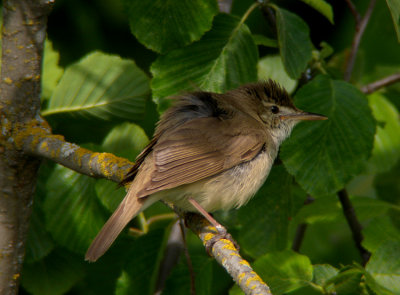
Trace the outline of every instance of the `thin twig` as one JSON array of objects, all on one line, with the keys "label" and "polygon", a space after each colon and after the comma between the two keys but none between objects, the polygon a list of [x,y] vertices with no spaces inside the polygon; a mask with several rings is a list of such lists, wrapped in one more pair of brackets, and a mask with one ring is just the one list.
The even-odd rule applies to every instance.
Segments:
[{"label": "thin twig", "polygon": [[361,15],[358,12],[354,4],[351,0],[345,0],[355,20],[356,24],[356,25],[360,23],[361,19]]},{"label": "thin twig", "polygon": [[349,198],[347,191],[343,189],[337,193],[342,206],[345,217],[352,233],[353,238],[356,246],[360,253],[362,260],[362,264],[365,266],[369,259],[372,254],[362,246],[363,237],[362,232],[362,227],[356,215],[355,210]]},{"label": "thin twig", "polygon": [[302,223],[297,227],[295,237],[293,241],[292,248],[293,251],[298,252],[300,251],[300,249],[303,239],[304,241],[305,232],[308,226],[308,224],[306,223]]},{"label": "thin twig", "polygon": [[362,87],[361,86],[361,91],[366,94],[369,94],[374,92],[381,88],[391,85],[395,83],[400,82],[400,73],[396,73],[396,74],[391,75],[374,82],[369,84]]},{"label": "thin twig", "polygon": [[182,235],[184,253],[186,258],[187,263],[191,281],[191,295],[195,295],[196,294],[195,281],[195,275],[193,266],[187,244],[186,237],[185,229],[183,221],[183,218],[179,218],[179,224],[181,232],[181,237]]},{"label": "thin twig", "polygon": [[[347,60],[345,73],[344,80],[349,81],[351,77],[360,43],[362,36],[368,23],[373,10],[377,0],[371,0],[364,16],[360,21],[356,16],[356,27],[351,50],[350,54]],[[349,6],[351,11],[355,11],[355,8],[351,1],[347,0],[345,1],[353,6]]]},{"label": "thin twig", "polygon": [[[293,242],[292,246],[292,250],[296,252],[299,252],[301,245],[304,239],[306,228],[307,230],[308,224],[306,223],[302,223],[297,227],[295,236]],[[314,202],[314,199],[310,195],[307,195],[307,197],[305,201],[304,200],[304,205],[312,204],[310,203]]]},{"label": "thin twig", "polygon": [[160,264],[154,295],[162,295],[167,279],[171,272],[173,268],[177,263],[181,254],[182,250],[184,247],[183,237],[180,228],[180,223],[178,219],[172,226],[164,253],[162,261]]}]

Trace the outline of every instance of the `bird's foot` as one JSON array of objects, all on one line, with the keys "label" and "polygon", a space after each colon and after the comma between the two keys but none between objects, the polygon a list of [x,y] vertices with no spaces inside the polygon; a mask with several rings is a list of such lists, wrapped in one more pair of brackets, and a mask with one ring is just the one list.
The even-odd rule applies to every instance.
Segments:
[{"label": "bird's foot", "polygon": [[210,239],[205,242],[205,247],[207,252],[211,257],[212,255],[212,250],[216,242],[222,239],[225,239],[229,241],[234,245],[238,252],[240,249],[240,247],[238,243],[233,239],[232,235],[227,232],[226,228],[219,224],[219,225],[216,226],[218,233],[216,234]]}]

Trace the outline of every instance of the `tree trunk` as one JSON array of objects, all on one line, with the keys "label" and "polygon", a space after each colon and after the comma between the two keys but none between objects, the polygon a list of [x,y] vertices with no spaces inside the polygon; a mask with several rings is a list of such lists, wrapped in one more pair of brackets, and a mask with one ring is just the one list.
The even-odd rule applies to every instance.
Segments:
[{"label": "tree trunk", "polygon": [[24,129],[28,132],[33,124],[40,124],[39,111],[40,113],[41,69],[43,46],[46,34],[46,23],[50,5],[49,1],[21,0],[8,0],[3,2],[2,52],[0,89],[0,116],[1,124],[0,147],[0,294],[16,294],[18,290],[18,283],[23,262],[26,239],[32,205],[39,160],[27,156],[16,149],[14,144],[18,139],[13,137],[14,131]]}]

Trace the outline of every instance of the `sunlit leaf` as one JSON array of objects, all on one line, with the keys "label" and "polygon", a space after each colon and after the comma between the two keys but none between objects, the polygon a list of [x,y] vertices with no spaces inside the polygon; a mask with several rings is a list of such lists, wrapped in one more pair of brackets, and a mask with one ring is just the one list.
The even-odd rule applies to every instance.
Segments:
[{"label": "sunlit leaf", "polygon": [[42,80],[41,78],[42,86],[42,97],[41,95],[42,100],[50,98],[60,79],[63,74],[64,69],[59,66],[59,53],[53,49],[51,41],[47,39],[45,43],[44,54],[43,59]]},{"label": "sunlit leaf", "polygon": [[400,157],[400,121],[399,113],[393,104],[390,103],[384,96],[379,93],[375,93],[369,96],[369,104],[373,112],[374,117],[378,121],[377,132],[375,136],[374,145],[370,162],[370,169],[374,172],[382,172],[390,170],[397,162]]},{"label": "sunlit leaf", "polygon": [[182,47],[199,39],[207,31],[211,28],[213,17],[219,12],[216,0],[170,0],[166,1],[162,0],[149,1],[133,0],[125,0],[131,30],[138,40],[146,46],[151,49],[158,52],[165,53],[172,49]]},{"label": "sunlit leaf", "polygon": [[284,68],[281,57],[278,55],[269,55],[259,60],[258,65],[258,80],[266,80],[271,79],[277,82],[282,86],[291,94],[297,85],[297,81],[289,77]]},{"label": "sunlit leaf", "polygon": [[330,4],[323,0],[300,0],[312,7],[323,15],[333,24],[333,12],[332,8]]},{"label": "sunlit leaf", "polygon": [[68,115],[72,118],[82,118],[97,119],[105,121],[118,120],[123,120],[136,121],[142,119],[144,113],[146,98],[149,94],[148,78],[131,60],[123,59],[117,56],[108,55],[98,52],[93,52],[78,62],[66,68],[65,72],[60,82],[54,91],[49,103],[48,107],[43,113],[44,116],[59,114]]}]

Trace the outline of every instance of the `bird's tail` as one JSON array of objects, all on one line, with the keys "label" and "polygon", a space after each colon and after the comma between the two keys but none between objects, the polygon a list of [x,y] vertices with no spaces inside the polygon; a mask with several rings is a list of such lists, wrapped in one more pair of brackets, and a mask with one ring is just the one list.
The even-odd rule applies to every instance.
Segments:
[{"label": "bird's tail", "polygon": [[157,198],[152,198],[152,196],[141,198],[137,198],[135,190],[130,189],[125,197],[119,206],[105,224],[101,230],[93,241],[88,250],[84,259],[91,262],[95,261],[106,252],[124,228],[130,221],[134,217],[149,206],[158,200]]}]

